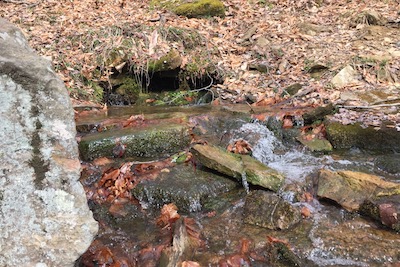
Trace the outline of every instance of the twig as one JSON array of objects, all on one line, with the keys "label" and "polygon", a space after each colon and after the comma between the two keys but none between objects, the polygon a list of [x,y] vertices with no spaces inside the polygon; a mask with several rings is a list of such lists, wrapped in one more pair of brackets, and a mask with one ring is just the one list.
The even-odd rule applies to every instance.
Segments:
[{"label": "twig", "polygon": [[350,106],[338,105],[337,107],[341,108],[354,109],[370,109],[383,107],[387,107],[400,106],[400,103],[394,103],[392,104],[382,104],[366,106]]},{"label": "twig", "polygon": [[25,1],[11,0],[0,0],[0,2],[2,1],[7,3],[20,4],[27,4],[29,3]]}]

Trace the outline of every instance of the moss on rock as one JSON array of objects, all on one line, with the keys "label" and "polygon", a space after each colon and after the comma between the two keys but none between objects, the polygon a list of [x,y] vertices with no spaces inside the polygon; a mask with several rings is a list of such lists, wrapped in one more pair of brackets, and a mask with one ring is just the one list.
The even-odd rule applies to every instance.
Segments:
[{"label": "moss on rock", "polygon": [[188,129],[186,126],[170,124],[172,125],[161,125],[151,129],[125,129],[118,132],[112,131],[102,132],[88,135],[83,137],[79,145],[79,149],[82,160],[92,160],[99,157],[113,157],[112,151],[116,144],[117,139],[126,146],[126,150],[124,156],[129,157],[139,157],[157,159],[169,156],[186,148],[190,143],[190,137]]},{"label": "moss on rock", "polygon": [[222,2],[218,0],[199,0],[194,2],[182,4],[175,8],[174,11],[177,15],[185,16],[189,18],[194,18],[211,16],[215,16],[224,17],[225,15],[225,10],[224,6]]},{"label": "moss on rock", "polygon": [[381,150],[400,151],[400,136],[396,129],[390,128],[383,126],[377,130],[373,127],[369,127],[365,128],[358,124],[347,125],[343,125],[337,122],[329,122],[326,127],[327,139],[330,141],[334,148],[338,149],[356,147],[364,149],[375,150]]},{"label": "moss on rock", "polygon": [[153,72],[159,72],[163,71],[174,70],[181,66],[182,62],[182,59],[178,51],[174,49],[171,49],[169,53],[157,60],[151,60],[148,65],[148,72],[152,73]]}]

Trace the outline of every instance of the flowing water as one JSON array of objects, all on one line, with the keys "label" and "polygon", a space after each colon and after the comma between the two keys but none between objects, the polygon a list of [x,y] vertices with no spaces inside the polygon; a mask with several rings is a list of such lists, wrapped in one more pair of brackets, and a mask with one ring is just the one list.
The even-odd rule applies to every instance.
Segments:
[{"label": "flowing water", "polygon": [[[241,123],[241,127],[231,130],[231,141],[244,138],[252,147],[252,156],[286,176],[285,184],[278,194],[297,208],[307,207],[311,214],[292,229],[288,230],[270,230],[244,223],[243,212],[246,195],[254,189],[248,183],[244,174],[241,180],[242,188],[228,190],[220,185],[220,191],[212,191],[212,198],[204,201],[198,190],[195,198],[191,198],[186,212],[179,213],[195,219],[201,230],[200,237],[207,245],[191,252],[190,260],[197,261],[203,266],[217,266],[220,260],[236,253],[240,254],[238,248],[242,239],[251,240],[252,247],[255,251],[267,243],[267,237],[274,237],[289,243],[292,250],[299,258],[304,260],[301,265],[266,265],[254,259],[253,266],[399,266],[394,264],[400,261],[400,239],[398,234],[356,214],[347,212],[336,205],[328,202],[322,202],[314,197],[305,201],[298,197],[305,192],[315,193],[315,181],[313,177],[320,169],[325,168],[332,170],[350,170],[382,175],[386,180],[399,181],[397,173],[389,174],[381,170],[376,163],[378,158],[382,156],[378,153],[370,153],[356,149],[337,151],[327,154],[309,152],[299,145],[294,144],[286,145],[261,123]],[[109,247],[121,250],[124,257],[138,260],[141,244],[145,248],[159,244],[155,222],[157,212],[151,211],[151,201],[156,202],[151,194],[147,191],[147,201],[141,200],[141,207],[133,209],[132,215],[111,215],[97,206],[92,206],[99,221],[106,225],[98,237],[103,243],[110,242]],[[201,185],[184,181],[184,187],[198,186],[201,192]],[[162,180],[167,185],[177,181]],[[185,195],[190,191],[180,190],[179,194]],[[128,249],[129,244],[135,244],[133,249]],[[184,177],[189,171],[183,168]],[[106,223],[110,221],[114,222],[111,226]],[[132,266],[146,266],[141,264]],[[129,213],[129,209],[124,214]]]}]

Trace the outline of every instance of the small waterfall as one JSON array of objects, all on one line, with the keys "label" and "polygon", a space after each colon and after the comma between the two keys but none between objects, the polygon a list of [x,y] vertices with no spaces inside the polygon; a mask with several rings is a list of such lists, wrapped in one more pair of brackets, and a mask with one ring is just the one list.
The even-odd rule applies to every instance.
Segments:
[{"label": "small waterfall", "polygon": [[252,156],[268,166],[285,175],[287,183],[303,183],[308,175],[322,168],[360,170],[366,170],[371,169],[371,164],[362,155],[357,158],[353,157],[351,161],[337,157],[335,159],[329,155],[316,155],[301,147],[290,147],[286,146],[265,126],[258,123],[246,123],[234,132],[231,142],[240,139],[246,140],[252,147]]},{"label": "small waterfall", "polygon": [[286,176],[287,181],[292,182],[299,181],[303,181],[307,175],[324,165],[330,157],[328,156],[316,157],[307,152],[296,149],[289,149],[266,127],[258,123],[247,123],[236,131],[233,137],[235,140],[240,138],[244,139],[253,145],[252,156],[272,168],[280,172]]},{"label": "small waterfall", "polygon": [[249,185],[247,179],[246,173],[244,171],[242,174],[242,184],[246,192],[247,195],[249,192]]}]

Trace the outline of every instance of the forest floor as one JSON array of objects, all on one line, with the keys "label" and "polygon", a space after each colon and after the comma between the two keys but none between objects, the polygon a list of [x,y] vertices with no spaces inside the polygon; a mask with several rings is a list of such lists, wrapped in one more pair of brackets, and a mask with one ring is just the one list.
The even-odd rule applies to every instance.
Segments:
[{"label": "forest floor", "polygon": [[[18,25],[26,35],[32,47],[39,53],[52,61],[56,71],[64,81],[73,99],[91,100],[96,93],[92,82],[107,78],[111,71],[107,65],[125,64],[120,58],[118,62],[108,62],[114,48],[127,46],[130,64],[135,64],[164,55],[173,47],[179,50],[183,58],[182,66],[191,63],[190,54],[183,52],[182,43],[168,41],[166,35],[172,29],[193,29],[205,40],[203,44],[210,57],[222,74],[224,80],[217,86],[222,100],[233,103],[250,101],[258,105],[269,105],[282,102],[294,107],[323,105],[330,102],[364,108],[389,108],[393,120],[400,123],[398,112],[400,84],[400,2],[393,0],[378,1],[370,0],[359,1],[333,0],[316,1],[308,0],[269,0],[223,0],[227,16],[199,19],[182,17],[157,7],[151,1],[99,0],[62,1],[54,0],[0,0],[0,16]],[[338,72],[348,65],[356,70],[356,77],[339,88],[332,85],[331,80]],[[361,96],[359,92],[365,92],[378,89],[373,95]],[[126,46],[128,37],[134,45]],[[301,84],[294,92],[286,92]]]}]

